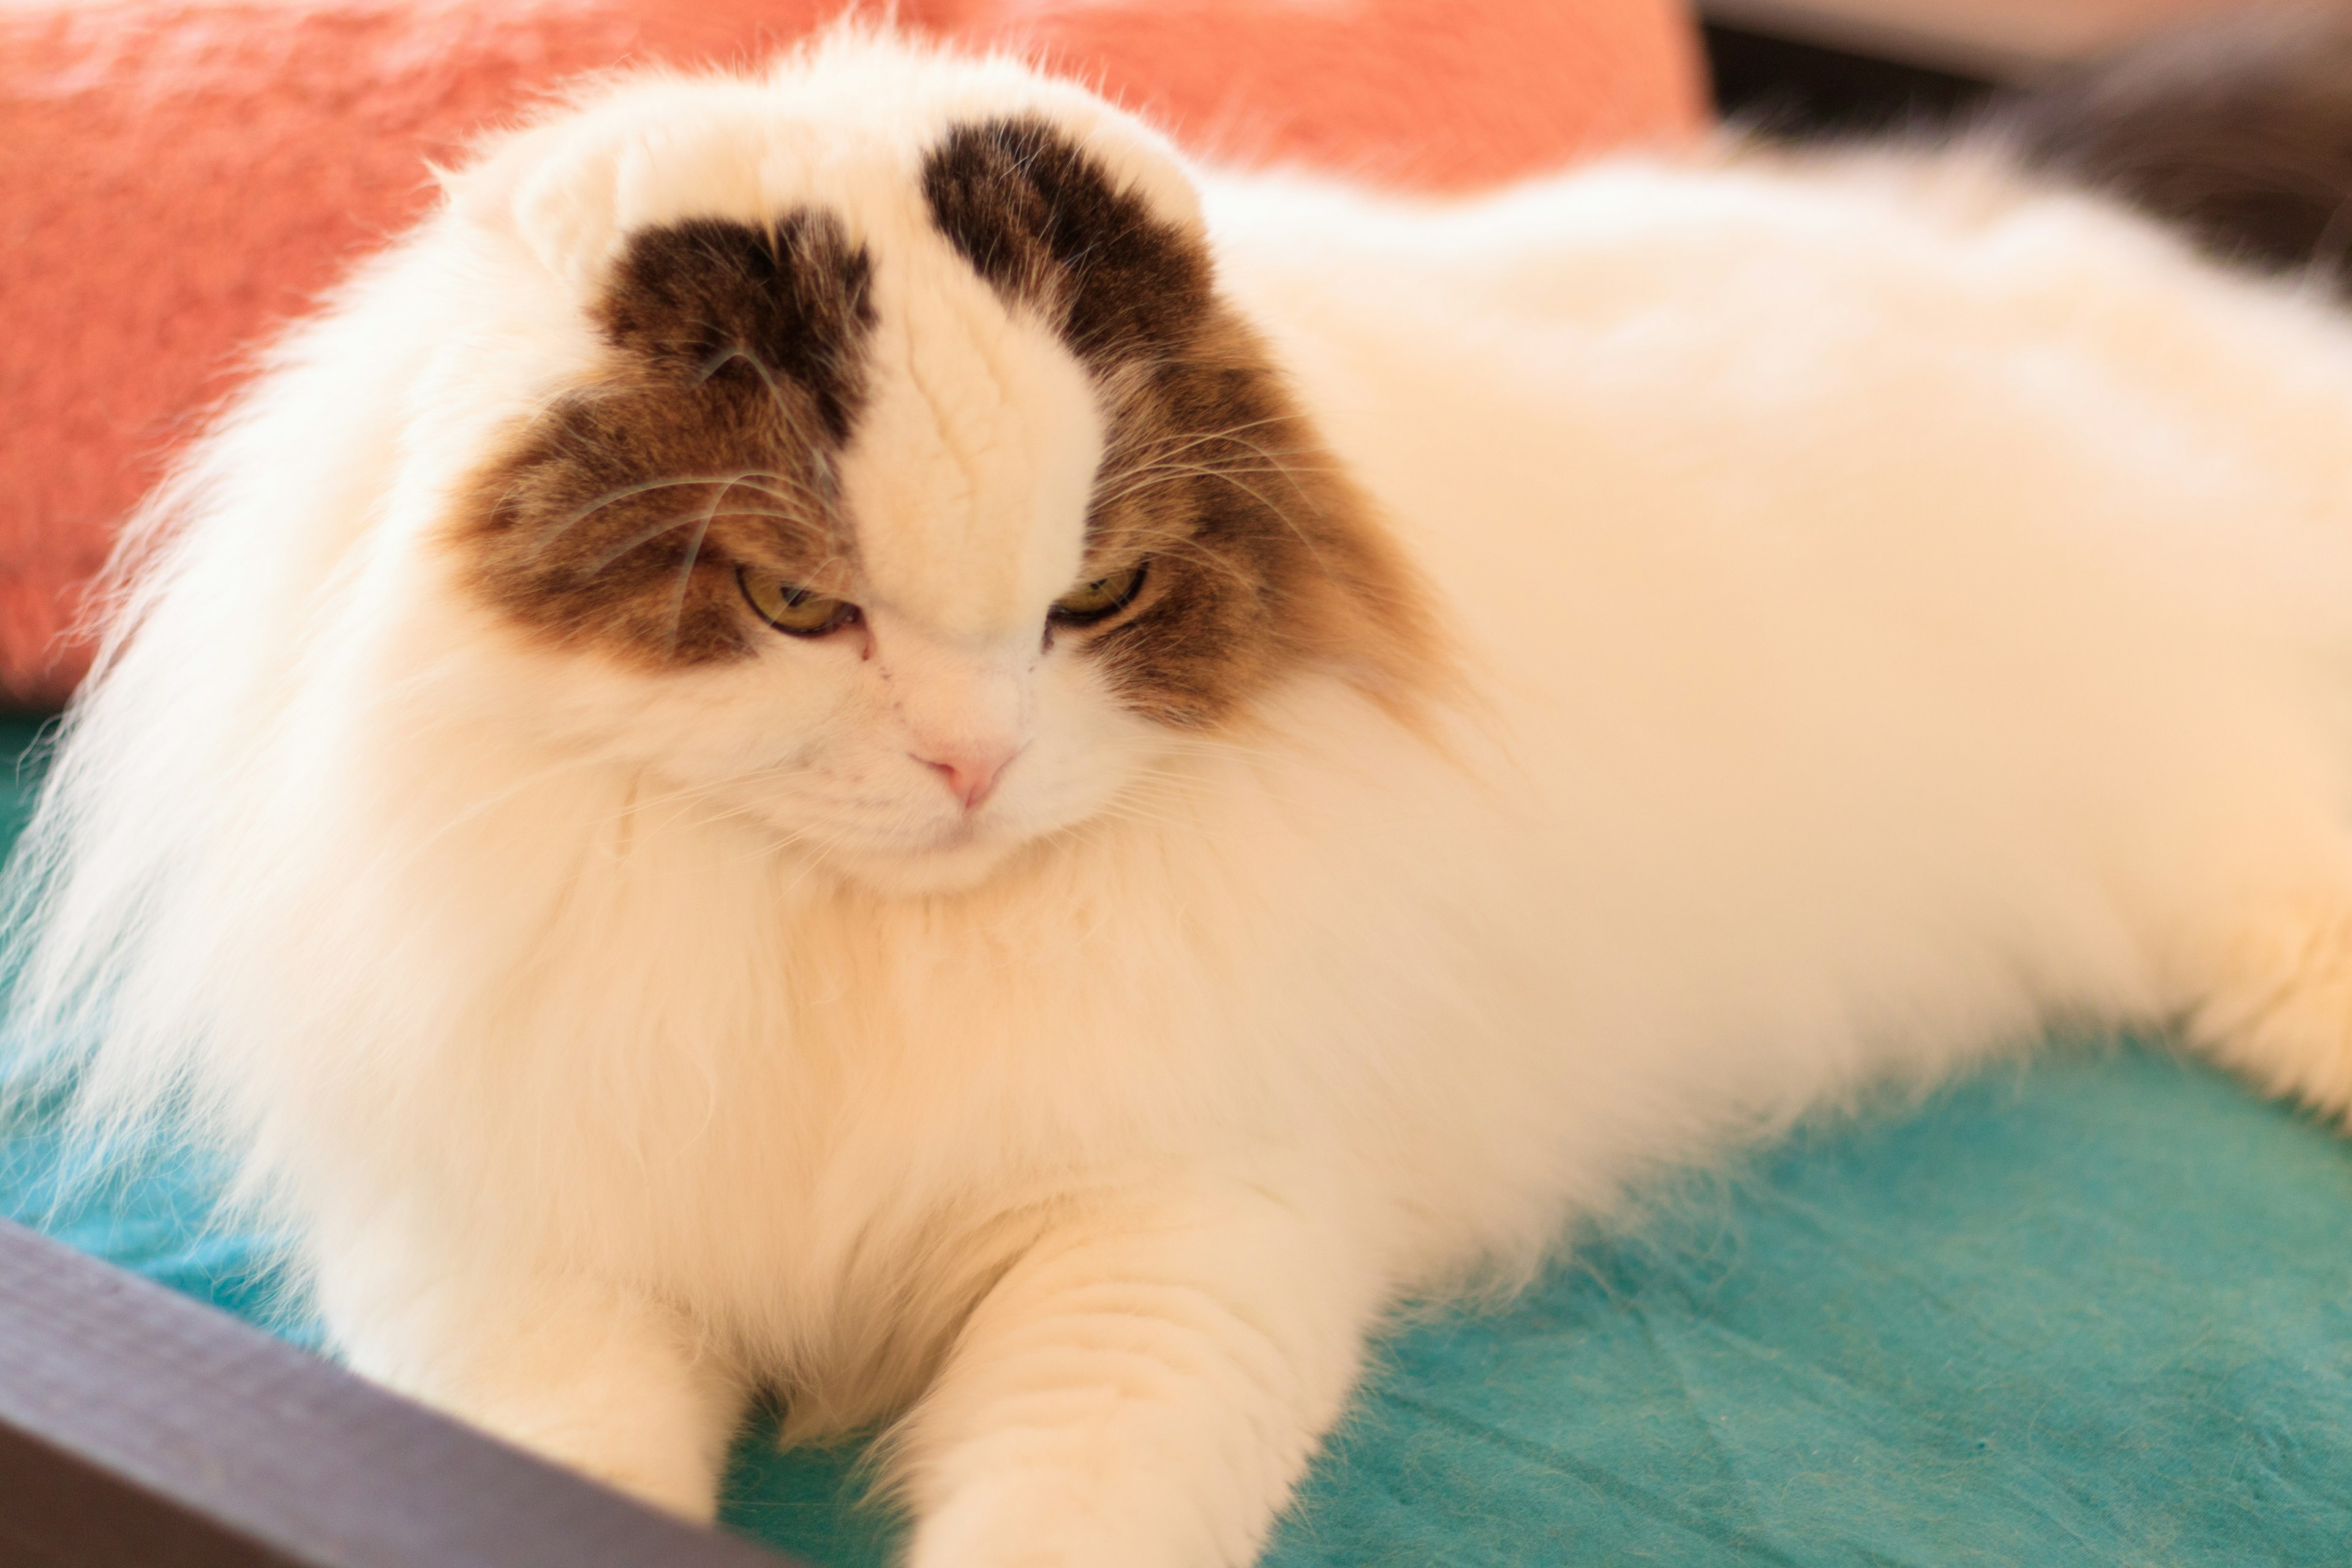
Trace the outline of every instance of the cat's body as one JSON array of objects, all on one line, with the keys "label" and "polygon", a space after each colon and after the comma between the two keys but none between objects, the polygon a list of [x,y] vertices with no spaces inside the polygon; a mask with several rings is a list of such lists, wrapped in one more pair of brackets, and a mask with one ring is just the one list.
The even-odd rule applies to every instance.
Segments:
[{"label": "cat's body", "polygon": [[[2012,181],[1990,163],[1613,166],[1454,207],[1402,204],[1285,178],[1202,177],[1202,220],[1165,152],[1075,89],[846,40],[763,83],[655,83],[509,142],[288,354],[158,515],[180,522],[64,752],[36,847],[51,879],[33,1005],[104,994],[100,1103],[136,1101],[194,1070],[304,1231],[331,1331],[359,1368],[677,1508],[709,1510],[719,1453],[752,1385],[780,1385],[806,1434],[913,1413],[898,1437],[919,1564],[1244,1563],[1343,1402],[1383,1305],[1520,1263],[1642,1175],[1890,1078],[1926,1080],[2067,1016],[2174,1021],[2270,1086],[2352,1107],[2352,332],[2289,287],[2224,277],[2119,213]],[[583,527],[666,479],[693,479],[688,508]],[[840,602],[832,626],[758,621]]]}]

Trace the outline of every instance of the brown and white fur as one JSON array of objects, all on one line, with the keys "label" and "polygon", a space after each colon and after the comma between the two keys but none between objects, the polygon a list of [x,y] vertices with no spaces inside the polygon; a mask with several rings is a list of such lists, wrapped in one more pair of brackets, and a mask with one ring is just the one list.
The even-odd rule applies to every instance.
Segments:
[{"label": "brown and white fur", "polygon": [[[762,76],[624,81],[488,148],[431,218],[304,326],[148,517],[110,657],[73,717],[29,853],[43,934],[24,978],[25,1026],[96,1037],[95,1115],[194,1089],[299,1227],[333,1342],[358,1370],[676,1510],[707,1515],[723,1448],[755,1386],[781,1389],[797,1437],[887,1421],[917,1565],[1245,1563],[1343,1405],[1384,1307],[1519,1267],[1639,1177],[1888,1079],[1926,1082],[2067,1016],[2169,1022],[2264,1086],[2343,1113],[2352,1089],[2352,333],[2306,289],[2222,273],[2118,210],[2013,179],[1990,160],[1619,163],[1444,206],[1189,168],[1150,132],[1068,84],[847,34]],[[822,637],[784,635],[751,610],[750,580],[796,583],[856,609]],[[1088,623],[1051,606],[1141,562],[1134,601]]]}]

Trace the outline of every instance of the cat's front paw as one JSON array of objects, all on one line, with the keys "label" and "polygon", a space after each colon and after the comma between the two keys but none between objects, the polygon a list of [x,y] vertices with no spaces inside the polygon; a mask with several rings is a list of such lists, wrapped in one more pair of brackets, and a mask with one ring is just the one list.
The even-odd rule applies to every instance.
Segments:
[{"label": "cat's front paw", "polygon": [[570,1409],[523,1409],[509,1407],[468,1415],[492,1433],[546,1459],[665,1512],[698,1524],[711,1524],[717,1512],[716,1468],[699,1443],[683,1440],[664,1424],[633,1420],[626,1411],[615,1411],[607,1419],[593,1419]]},{"label": "cat's front paw", "polygon": [[1220,1542],[1206,1520],[1150,1517],[1140,1510],[1105,1509],[1099,1495],[1081,1502],[1079,1485],[1034,1484],[992,1495],[958,1498],[919,1521],[908,1568],[1242,1568],[1255,1558],[1255,1543],[1237,1540]]}]

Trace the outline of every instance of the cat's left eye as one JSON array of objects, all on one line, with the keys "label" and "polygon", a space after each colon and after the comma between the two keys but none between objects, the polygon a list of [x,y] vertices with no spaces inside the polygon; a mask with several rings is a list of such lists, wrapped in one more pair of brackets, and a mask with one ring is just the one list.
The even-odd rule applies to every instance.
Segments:
[{"label": "cat's left eye", "polygon": [[1055,602],[1050,614],[1051,620],[1065,625],[1086,626],[1106,619],[1132,602],[1143,584],[1146,564],[1140,561],[1128,569],[1087,582]]},{"label": "cat's left eye", "polygon": [[789,635],[806,637],[820,637],[855,622],[860,616],[859,606],[839,598],[824,595],[751,567],[738,567],[738,581],[746,602],[772,626]]}]

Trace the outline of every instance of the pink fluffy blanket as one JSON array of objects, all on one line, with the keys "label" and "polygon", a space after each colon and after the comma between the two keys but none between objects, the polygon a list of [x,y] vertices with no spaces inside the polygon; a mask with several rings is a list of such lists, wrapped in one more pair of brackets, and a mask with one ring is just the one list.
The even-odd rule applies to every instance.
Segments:
[{"label": "pink fluffy blanket", "polygon": [[[88,663],[88,648],[68,633],[116,523],[239,377],[245,351],[430,201],[424,168],[570,76],[634,61],[721,62],[749,59],[794,40],[840,10],[842,0],[13,0],[0,13],[0,702],[36,707],[61,700]],[[900,25],[949,38],[1032,47],[1158,120],[1194,151],[1232,158],[1297,160],[1402,185],[1444,190],[1498,181],[1617,143],[1682,136],[1700,122],[1702,92],[1692,28],[1679,0],[901,0]]]}]

